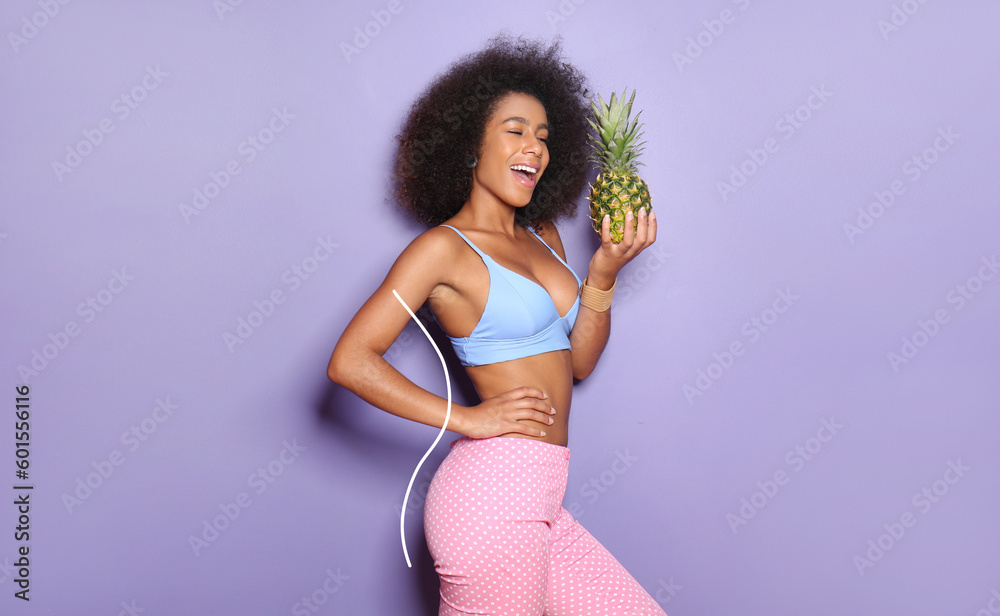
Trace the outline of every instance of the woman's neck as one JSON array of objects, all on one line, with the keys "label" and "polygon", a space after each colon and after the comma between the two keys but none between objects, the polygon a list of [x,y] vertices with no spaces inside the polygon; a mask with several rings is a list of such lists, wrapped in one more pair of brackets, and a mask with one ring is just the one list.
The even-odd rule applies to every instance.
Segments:
[{"label": "woman's neck", "polygon": [[469,198],[455,217],[456,221],[469,228],[500,233],[513,238],[516,230],[515,214],[516,208],[498,199],[492,194],[477,194],[475,187]]}]

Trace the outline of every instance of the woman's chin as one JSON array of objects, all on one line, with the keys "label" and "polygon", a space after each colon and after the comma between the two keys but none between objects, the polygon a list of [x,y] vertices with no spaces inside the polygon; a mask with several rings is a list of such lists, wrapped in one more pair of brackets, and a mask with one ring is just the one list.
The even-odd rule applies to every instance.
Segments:
[{"label": "woman's chin", "polygon": [[513,199],[508,201],[508,204],[516,208],[523,208],[527,206],[531,201],[532,193],[526,196],[520,195]]}]

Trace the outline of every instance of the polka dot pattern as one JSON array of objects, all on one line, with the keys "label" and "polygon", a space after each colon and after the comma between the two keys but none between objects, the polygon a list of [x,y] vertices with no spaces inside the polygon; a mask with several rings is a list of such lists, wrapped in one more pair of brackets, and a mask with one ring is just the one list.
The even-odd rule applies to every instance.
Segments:
[{"label": "polka dot pattern", "polygon": [[562,507],[568,474],[569,449],[534,439],[503,437],[476,439],[464,437],[452,442],[450,451],[433,478],[425,503],[424,525],[428,546],[441,582],[440,616],[477,615],[506,616],[665,616],[665,612],[603,546]]}]

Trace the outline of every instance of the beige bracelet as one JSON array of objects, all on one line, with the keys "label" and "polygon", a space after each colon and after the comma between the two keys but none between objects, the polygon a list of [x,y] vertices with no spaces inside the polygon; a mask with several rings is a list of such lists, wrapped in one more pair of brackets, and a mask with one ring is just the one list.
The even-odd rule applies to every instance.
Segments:
[{"label": "beige bracelet", "polygon": [[584,281],[580,291],[580,297],[581,305],[597,312],[605,312],[610,308],[616,284],[617,284],[617,278],[610,289],[606,290],[597,289],[588,285],[589,275]]}]

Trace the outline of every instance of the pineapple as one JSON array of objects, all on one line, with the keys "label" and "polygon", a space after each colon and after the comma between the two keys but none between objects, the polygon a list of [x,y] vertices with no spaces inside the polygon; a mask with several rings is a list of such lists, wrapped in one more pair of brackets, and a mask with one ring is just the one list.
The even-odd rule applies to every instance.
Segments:
[{"label": "pineapple", "polygon": [[629,122],[635,90],[626,104],[625,94],[618,100],[613,92],[608,105],[598,96],[601,105],[594,101],[590,101],[597,121],[588,120],[598,136],[590,135],[594,147],[591,160],[600,166],[600,173],[591,186],[591,216],[595,230],[600,234],[603,217],[610,214],[611,222],[610,234],[613,243],[619,243],[623,240],[626,212],[634,211],[633,230],[638,223],[638,208],[646,208],[647,215],[651,209],[651,199],[647,184],[637,174],[636,170],[643,143],[638,141],[642,134],[641,126],[638,122],[641,111]]}]

